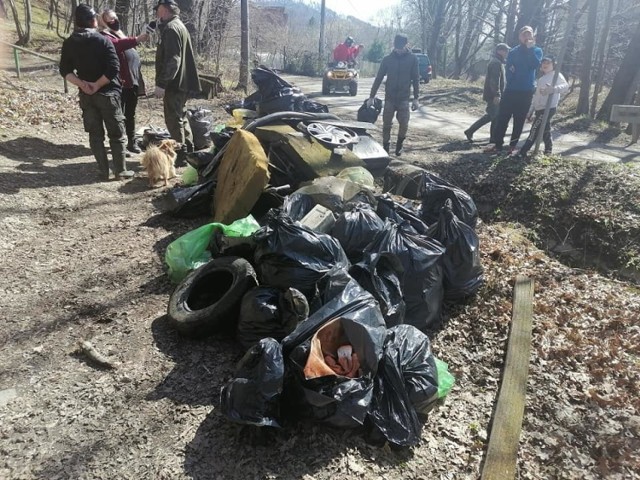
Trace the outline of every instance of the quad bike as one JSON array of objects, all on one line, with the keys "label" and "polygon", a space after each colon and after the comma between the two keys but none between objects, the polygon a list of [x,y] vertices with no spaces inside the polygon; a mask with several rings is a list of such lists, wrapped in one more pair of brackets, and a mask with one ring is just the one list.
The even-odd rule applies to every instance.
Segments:
[{"label": "quad bike", "polygon": [[335,92],[342,91],[346,91],[352,96],[357,95],[358,85],[358,72],[353,63],[339,62],[330,63],[324,74],[322,84],[322,95],[329,95],[332,89]]}]

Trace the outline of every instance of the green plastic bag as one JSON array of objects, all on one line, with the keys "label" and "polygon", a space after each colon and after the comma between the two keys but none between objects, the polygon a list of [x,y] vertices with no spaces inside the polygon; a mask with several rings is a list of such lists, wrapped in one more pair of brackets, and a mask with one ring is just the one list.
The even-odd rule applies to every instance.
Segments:
[{"label": "green plastic bag", "polygon": [[441,360],[434,356],[435,361],[437,370],[438,382],[438,390],[437,394],[439,399],[441,399],[447,395],[450,391],[452,387],[455,382],[453,375],[449,372],[447,363]]},{"label": "green plastic bag", "polygon": [[198,180],[198,172],[192,165],[188,165],[182,174],[181,178],[183,186],[191,186],[196,184]]},{"label": "green plastic bag", "polygon": [[226,236],[237,237],[248,237],[261,227],[253,217],[250,215],[229,225],[218,223],[207,224],[185,234],[169,244],[165,253],[165,261],[168,267],[168,273],[170,280],[174,283],[178,283],[184,279],[189,272],[207,263],[212,258],[210,253],[207,249],[214,231],[220,229]]}]

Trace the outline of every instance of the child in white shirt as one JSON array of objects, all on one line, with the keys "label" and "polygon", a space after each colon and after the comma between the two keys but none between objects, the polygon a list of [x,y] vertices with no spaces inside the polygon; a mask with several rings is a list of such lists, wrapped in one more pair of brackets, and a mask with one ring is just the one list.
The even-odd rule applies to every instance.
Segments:
[{"label": "child in white shirt", "polygon": [[527,139],[516,156],[525,157],[535,142],[540,128],[542,127],[542,122],[549,95],[552,95],[548,118],[544,128],[543,136],[544,146],[544,154],[552,154],[551,120],[556,111],[561,95],[570,87],[563,76],[559,72],[556,84],[552,86],[555,73],[554,69],[555,65],[555,59],[551,56],[545,56],[541,62],[541,70],[543,74],[537,81],[537,86],[528,115],[528,120],[532,122],[531,130]]}]

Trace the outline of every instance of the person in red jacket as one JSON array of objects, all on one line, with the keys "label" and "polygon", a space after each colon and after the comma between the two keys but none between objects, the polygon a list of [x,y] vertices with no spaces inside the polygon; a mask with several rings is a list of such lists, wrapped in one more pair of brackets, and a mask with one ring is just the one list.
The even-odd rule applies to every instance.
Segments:
[{"label": "person in red jacket", "polygon": [[365,46],[361,44],[357,46],[354,46],[354,39],[350,36],[348,36],[343,43],[336,46],[333,52],[333,57],[335,62],[345,62],[350,64],[355,63],[356,58],[360,52]]},{"label": "person in red jacket", "polygon": [[128,140],[127,150],[134,153],[142,153],[135,141],[135,116],[138,100],[138,95],[145,90],[144,84],[141,73],[141,62],[135,47],[149,38],[148,32],[135,37],[127,37],[120,28],[119,20],[115,11],[107,8],[100,17],[105,28],[100,32],[113,43],[120,63],[120,77],[122,85],[122,92],[121,96],[122,108],[125,118],[125,129]]}]

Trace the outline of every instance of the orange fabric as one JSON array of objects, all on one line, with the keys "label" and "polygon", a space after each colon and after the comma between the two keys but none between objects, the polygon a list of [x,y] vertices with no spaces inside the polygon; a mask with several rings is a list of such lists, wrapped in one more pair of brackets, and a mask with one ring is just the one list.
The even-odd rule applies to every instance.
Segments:
[{"label": "orange fabric", "polygon": [[[315,333],[311,341],[311,346],[309,354],[304,370],[305,379],[310,379],[332,375],[339,375],[351,378],[355,378],[361,375],[360,368],[360,363],[357,354],[352,352],[353,348],[349,343],[343,328],[340,318],[331,320]],[[352,354],[349,356],[339,356],[339,350],[344,350]]]}]

